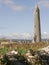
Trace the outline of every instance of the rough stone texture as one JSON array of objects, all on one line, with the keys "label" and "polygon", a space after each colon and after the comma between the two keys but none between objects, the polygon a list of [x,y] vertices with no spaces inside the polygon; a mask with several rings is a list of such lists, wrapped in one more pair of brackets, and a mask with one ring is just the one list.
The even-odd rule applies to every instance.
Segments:
[{"label": "rough stone texture", "polygon": [[34,13],[34,41],[36,42],[40,42],[41,40],[41,35],[40,22],[40,15],[38,6],[35,6]]},{"label": "rough stone texture", "polygon": [[[3,55],[3,58],[1,60],[1,65],[49,65],[49,53],[48,53],[43,50],[38,51],[34,51],[31,49],[30,49],[26,52],[25,56],[19,55],[19,53],[17,54],[12,54],[14,53],[10,54],[11,53]],[[15,52],[17,52],[16,50]]]},{"label": "rough stone texture", "polygon": [[4,55],[3,54],[3,58],[1,60],[1,65],[30,65],[30,64],[25,57],[20,55],[19,53],[15,53],[18,51],[12,51],[12,54],[11,52],[7,53]]},{"label": "rough stone texture", "polygon": [[[30,55],[26,56],[26,57],[28,61],[29,62],[33,65],[49,65],[49,54],[43,50],[41,50],[39,51],[29,52]],[[28,52],[27,53],[28,55]],[[34,55],[33,56],[33,54],[34,54]]]}]

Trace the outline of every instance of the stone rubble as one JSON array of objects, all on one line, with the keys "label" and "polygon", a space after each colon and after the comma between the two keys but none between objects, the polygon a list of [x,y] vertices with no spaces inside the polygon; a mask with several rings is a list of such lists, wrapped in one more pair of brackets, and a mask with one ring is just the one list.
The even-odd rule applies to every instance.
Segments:
[{"label": "stone rubble", "polygon": [[48,53],[49,55],[49,46],[48,46],[46,47],[45,47],[39,50],[43,51],[42,50]]},{"label": "stone rubble", "polygon": [[30,49],[26,52],[27,53],[23,55],[25,56],[20,55],[18,52],[19,51],[14,51],[14,50],[7,53],[3,56],[4,62],[6,61],[6,65],[49,65],[49,51],[48,53],[49,49],[49,45],[48,47],[43,48],[37,51],[32,51],[34,50]]}]

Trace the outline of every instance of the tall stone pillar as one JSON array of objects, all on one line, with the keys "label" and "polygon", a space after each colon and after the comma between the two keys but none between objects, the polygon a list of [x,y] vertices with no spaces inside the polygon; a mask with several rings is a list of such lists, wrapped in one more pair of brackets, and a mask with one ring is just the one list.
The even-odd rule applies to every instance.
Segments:
[{"label": "tall stone pillar", "polygon": [[41,34],[40,21],[40,14],[38,6],[35,6],[34,13],[34,41],[37,42],[41,42]]}]

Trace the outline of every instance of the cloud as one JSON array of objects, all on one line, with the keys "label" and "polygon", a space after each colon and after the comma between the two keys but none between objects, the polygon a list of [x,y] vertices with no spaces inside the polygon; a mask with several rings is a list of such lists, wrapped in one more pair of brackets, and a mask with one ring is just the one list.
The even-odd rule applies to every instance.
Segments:
[{"label": "cloud", "polygon": [[43,34],[49,34],[47,32],[43,32]]},{"label": "cloud", "polygon": [[16,5],[14,1],[15,0],[11,1],[13,0],[0,0],[0,4],[3,4],[7,6],[13,10],[16,11],[22,11],[26,8],[24,6]]},{"label": "cloud", "polygon": [[47,0],[39,0],[39,2],[37,4],[40,6],[49,8],[49,1]]},{"label": "cloud", "polygon": [[23,39],[32,39],[33,34],[29,33],[12,33],[8,36],[12,38]]},{"label": "cloud", "polygon": [[43,32],[42,37],[44,39],[49,39],[49,33],[47,32]]},{"label": "cloud", "polygon": [[30,37],[30,34],[28,33],[21,33],[22,36],[26,37]]},{"label": "cloud", "polygon": [[3,26],[1,27],[0,25],[0,30],[5,29],[6,29],[8,28]]},{"label": "cloud", "polygon": [[11,33],[11,36],[21,36],[26,37],[30,37],[30,33]]}]

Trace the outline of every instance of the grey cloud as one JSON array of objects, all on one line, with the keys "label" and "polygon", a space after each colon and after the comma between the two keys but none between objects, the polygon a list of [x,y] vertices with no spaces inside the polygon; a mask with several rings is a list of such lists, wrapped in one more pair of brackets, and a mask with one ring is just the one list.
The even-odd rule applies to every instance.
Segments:
[{"label": "grey cloud", "polygon": [[13,1],[11,0],[0,0],[0,3],[3,4],[4,4],[10,8],[15,11],[22,11],[26,8],[24,6],[18,5],[15,4],[14,0]]},{"label": "grey cloud", "polygon": [[3,29],[8,29],[8,28],[4,26],[0,26],[1,31]]},{"label": "grey cloud", "polygon": [[49,8],[49,1],[47,0],[39,0],[39,2],[37,4],[40,6]]}]

